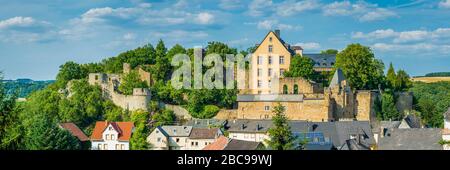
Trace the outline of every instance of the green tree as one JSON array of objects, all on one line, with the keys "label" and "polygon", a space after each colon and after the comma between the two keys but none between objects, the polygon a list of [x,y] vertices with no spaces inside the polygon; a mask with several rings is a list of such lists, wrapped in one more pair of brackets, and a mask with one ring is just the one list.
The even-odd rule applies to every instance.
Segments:
[{"label": "green tree", "polygon": [[383,73],[384,65],[381,60],[377,60],[374,55],[371,49],[368,47],[363,46],[359,44],[350,44],[342,51],[337,54],[335,68],[341,68],[346,77],[349,81],[351,86],[356,89],[361,90],[363,89],[370,90],[378,88],[378,85],[382,84],[384,75]]},{"label": "green tree", "polygon": [[134,111],[131,115],[131,119],[135,125],[135,129],[130,140],[131,151],[132,150],[147,150],[149,149],[149,145],[146,140],[146,139],[149,134],[148,122],[150,117],[150,116],[149,112],[138,110],[139,111]]},{"label": "green tree", "polygon": [[136,88],[148,88],[148,86],[146,82],[141,80],[139,74],[137,73],[138,72],[133,70],[126,74],[124,75],[122,79],[122,81],[119,87],[119,91],[126,95],[130,95],[133,93],[133,89]]},{"label": "green tree", "polygon": [[398,111],[395,105],[395,99],[394,94],[390,91],[385,91],[382,95],[382,109],[383,119],[386,120],[401,120],[403,117],[404,116],[400,113]]},{"label": "green tree", "polygon": [[60,129],[62,128],[57,127],[53,120],[46,118],[44,114],[39,114],[34,117],[32,123],[26,132],[25,137],[25,145],[28,150],[74,150],[81,149],[81,146],[77,138],[73,136],[66,130]]},{"label": "green tree", "polygon": [[85,69],[80,65],[74,62],[70,61],[60,66],[59,74],[58,72],[56,79],[56,83],[59,88],[65,88],[68,81],[75,79],[80,79],[85,78],[87,77],[87,73]]},{"label": "green tree", "polygon": [[175,121],[176,117],[173,111],[171,110],[164,109],[156,113],[152,116],[152,120],[154,121],[154,127],[166,125],[173,125],[174,121]]},{"label": "green tree", "polygon": [[395,90],[398,91],[405,91],[412,87],[412,83],[410,79],[410,76],[405,72],[407,71],[402,70],[398,70],[396,79],[397,85],[396,83]]},{"label": "green tree", "polygon": [[324,50],[319,53],[323,54],[338,54],[338,50],[334,49],[326,49],[328,50]]},{"label": "green tree", "polygon": [[73,85],[71,87],[71,96],[66,98],[62,98],[59,103],[59,113],[58,111],[59,119],[63,122],[72,122],[82,127],[85,127],[98,120],[101,118],[104,112],[103,102],[105,101],[102,97],[102,93],[100,87],[94,86],[88,84],[87,80],[83,79],[84,80],[73,81]]},{"label": "green tree", "polygon": [[16,106],[16,94],[8,95],[4,87],[3,79],[3,75],[0,71],[0,150],[6,148],[10,148],[9,141],[8,144],[3,144],[7,138],[7,131],[5,131],[9,128],[12,128],[14,123],[17,121],[17,115],[14,111],[14,110]]},{"label": "green tree", "polygon": [[292,134],[290,129],[290,125],[288,123],[288,119],[284,113],[286,108],[279,103],[278,105],[274,107],[272,112],[275,114],[272,118],[273,123],[273,127],[268,130],[270,140],[266,140],[266,144],[267,143],[269,148],[277,150],[289,150],[294,148],[295,138]]},{"label": "green tree", "polygon": [[390,89],[395,89],[395,88],[397,85],[397,76],[393,66],[392,63],[390,63],[389,68],[386,75],[386,79],[387,87],[392,88]]},{"label": "green tree", "polygon": [[292,58],[290,65],[290,70],[284,73],[284,76],[289,77],[301,77],[309,80],[313,80],[315,73],[313,68],[314,64],[314,62],[311,58],[307,57],[303,57],[297,54]]},{"label": "green tree", "polygon": [[161,40],[159,40],[158,44],[157,44],[155,52],[156,56],[156,58],[154,66],[152,66],[152,70],[151,71],[154,79],[157,80],[164,80],[170,75],[171,69],[170,60],[166,57],[167,49],[165,46],[163,41]]}]

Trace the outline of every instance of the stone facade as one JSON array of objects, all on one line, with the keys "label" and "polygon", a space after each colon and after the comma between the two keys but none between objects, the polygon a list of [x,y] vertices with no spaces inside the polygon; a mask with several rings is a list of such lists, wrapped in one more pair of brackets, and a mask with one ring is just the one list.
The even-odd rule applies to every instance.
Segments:
[{"label": "stone facade", "polygon": [[[116,74],[94,73],[90,73],[88,80],[89,84],[94,85],[99,85],[101,88],[103,93],[103,97],[111,100],[115,104],[120,107],[131,111],[138,110],[148,110],[148,103],[150,102],[151,96],[149,89],[143,88],[137,88],[133,89],[133,95],[126,95],[122,94],[117,90],[120,84],[121,80],[121,76]],[[129,64],[125,63],[123,73],[129,73],[130,71]]]},{"label": "stone facade", "polygon": [[341,70],[339,68],[333,77],[329,87],[325,88],[321,87],[320,84],[299,78],[281,78],[279,81],[279,87],[271,92],[273,94],[244,94],[242,93],[238,95],[238,102],[237,119],[271,119],[274,114],[271,110],[279,103],[285,107],[285,115],[291,120],[299,120],[314,121],[318,122],[323,121],[349,120],[370,121],[375,120],[376,115],[373,106],[378,94],[376,91],[359,91],[353,92],[347,82]]}]

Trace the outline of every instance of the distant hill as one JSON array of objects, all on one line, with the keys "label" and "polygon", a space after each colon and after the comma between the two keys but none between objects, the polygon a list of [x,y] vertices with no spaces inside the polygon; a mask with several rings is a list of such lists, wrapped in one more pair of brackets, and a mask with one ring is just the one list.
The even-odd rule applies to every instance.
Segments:
[{"label": "distant hill", "polygon": [[4,80],[1,82],[5,84],[4,85],[6,89],[8,94],[12,94],[17,90],[19,94],[18,95],[19,98],[25,98],[31,93],[38,90],[42,89],[46,87],[54,82],[54,80],[36,81],[35,81],[31,79],[19,79],[15,80]]},{"label": "distant hill", "polygon": [[437,72],[433,73],[429,73],[424,76],[426,77],[450,77],[450,72]]}]

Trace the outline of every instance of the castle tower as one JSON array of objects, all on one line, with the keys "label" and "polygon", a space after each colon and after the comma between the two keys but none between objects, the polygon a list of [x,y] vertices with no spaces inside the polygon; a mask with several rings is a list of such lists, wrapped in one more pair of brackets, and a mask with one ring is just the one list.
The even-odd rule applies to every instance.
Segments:
[{"label": "castle tower", "polygon": [[341,118],[351,119],[355,117],[354,114],[354,95],[350,87],[347,83],[347,81],[342,71],[339,67],[335,72],[329,86],[325,91],[325,95],[330,98],[330,102],[332,103],[333,112],[332,115],[333,115],[335,119],[343,119]]}]

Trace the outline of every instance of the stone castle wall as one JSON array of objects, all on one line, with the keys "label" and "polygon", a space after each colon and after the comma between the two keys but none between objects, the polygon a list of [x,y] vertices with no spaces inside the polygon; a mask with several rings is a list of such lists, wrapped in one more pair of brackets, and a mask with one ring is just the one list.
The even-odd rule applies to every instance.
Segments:
[{"label": "stone castle wall", "polygon": [[[122,108],[122,109],[126,109],[131,111],[138,110],[148,110],[148,104],[151,99],[151,95],[148,89],[141,88],[137,88],[133,89],[133,95],[124,95],[117,91],[117,89],[120,84],[121,79],[120,75],[113,74],[95,73],[90,73],[88,79],[89,85],[98,85],[101,87],[104,97],[111,100],[114,104]],[[124,66],[124,73],[129,73],[129,65],[125,63]]]},{"label": "stone castle wall", "polygon": [[375,91],[357,91],[356,96],[357,101],[356,104],[356,119],[360,121],[375,121],[376,119],[376,114],[374,108],[375,100],[379,97],[379,93]]},{"label": "stone castle wall", "polygon": [[[291,120],[297,120],[320,121],[327,121],[331,119],[329,114],[329,105],[327,100],[321,99],[307,99],[300,102],[280,102],[286,109],[285,113],[287,117]],[[274,114],[272,111],[273,107],[277,106],[279,102],[239,102],[238,106],[237,115],[237,119],[271,119]],[[267,111],[266,108],[268,105],[269,109]]]}]

